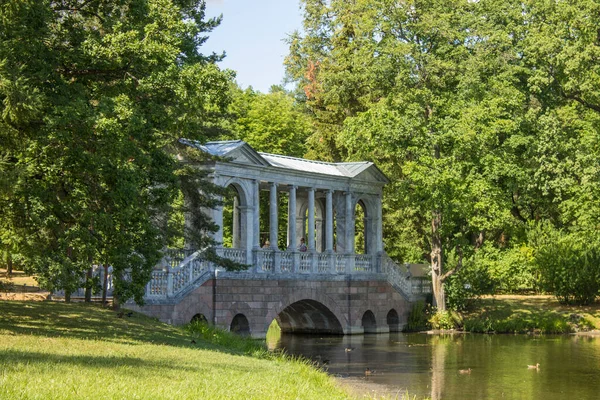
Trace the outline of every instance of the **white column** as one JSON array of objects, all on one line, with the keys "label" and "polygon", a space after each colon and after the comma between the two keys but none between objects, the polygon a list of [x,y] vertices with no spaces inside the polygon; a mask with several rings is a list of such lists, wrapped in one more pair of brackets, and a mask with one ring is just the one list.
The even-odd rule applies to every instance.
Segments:
[{"label": "white column", "polygon": [[332,199],[333,191],[330,189],[326,191],[326,228],[325,232],[326,238],[326,251],[329,252],[333,251],[333,203]]},{"label": "white column", "polygon": [[[217,246],[222,246],[223,240],[223,206],[221,205],[217,205],[219,206],[216,206],[213,212],[213,220],[218,226],[218,231],[214,233],[214,238],[217,243]],[[224,198],[220,197],[220,201],[224,200],[222,199]]]},{"label": "white column", "polygon": [[382,233],[383,235],[382,220],[382,196],[378,195],[376,199],[376,233],[375,238],[376,242],[375,247],[376,245],[376,251],[379,252],[383,251],[383,240]]},{"label": "white column", "polygon": [[240,222],[239,201],[238,196],[234,196],[232,215],[233,222],[232,233],[232,248],[240,248]]},{"label": "white column", "polygon": [[253,180],[254,186],[253,201],[254,213],[253,211],[252,232],[252,247],[256,248],[260,248],[261,244],[260,243],[260,182],[257,180]]},{"label": "white column", "polygon": [[308,188],[308,232],[307,245],[309,251],[314,251],[315,247],[315,188]]},{"label": "white column", "polygon": [[289,190],[288,213],[288,250],[294,250],[297,248],[296,225],[296,192],[297,186],[292,185]]},{"label": "white column", "polygon": [[277,249],[278,229],[278,213],[277,190],[277,183],[271,181],[270,186],[270,244],[272,249]]},{"label": "white column", "polygon": [[346,219],[345,223],[346,233],[346,253],[355,253],[355,230],[354,211],[352,207],[352,192],[345,192],[346,208]]}]

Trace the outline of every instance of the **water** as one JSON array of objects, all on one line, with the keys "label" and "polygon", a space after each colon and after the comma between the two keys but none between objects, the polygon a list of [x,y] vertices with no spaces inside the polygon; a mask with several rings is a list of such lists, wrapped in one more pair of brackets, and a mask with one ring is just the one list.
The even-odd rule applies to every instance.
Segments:
[{"label": "water", "polygon": [[[325,362],[329,373],[344,378],[353,378],[386,388],[393,393],[409,393],[421,398],[452,400],[457,399],[600,399],[600,338],[577,336],[478,335],[474,334],[439,335],[393,333],[389,334],[327,337],[291,335],[283,335],[275,346],[295,355],[301,355],[319,362]],[[529,369],[527,365],[540,363],[539,370]],[[365,376],[365,368],[376,371],[371,375]],[[471,367],[470,375],[458,372]]]}]

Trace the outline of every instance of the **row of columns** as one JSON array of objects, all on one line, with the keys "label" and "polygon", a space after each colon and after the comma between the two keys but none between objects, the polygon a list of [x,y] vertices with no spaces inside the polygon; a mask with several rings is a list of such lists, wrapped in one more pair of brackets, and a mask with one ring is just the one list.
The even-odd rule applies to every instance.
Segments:
[{"label": "row of columns", "polygon": [[[288,218],[288,248],[294,249],[298,245],[297,230],[297,185],[292,185],[289,189]],[[272,248],[277,248],[278,238],[278,191],[276,182],[270,182],[270,208],[269,239]],[[306,244],[309,252],[315,250],[316,239],[315,234],[316,223],[315,220],[315,188],[307,187],[308,201],[308,225],[307,227],[308,235]],[[325,252],[333,252],[333,190],[329,189],[325,191],[326,196],[325,223]],[[259,203],[260,183],[255,180],[255,202],[254,241],[254,246],[260,246],[259,217]],[[348,200],[351,204],[351,194],[347,193]]]},{"label": "row of columns", "polygon": [[[245,248],[249,251],[261,247],[260,226],[260,181],[256,179],[252,181],[251,189],[246,198],[249,204],[241,205],[236,195],[234,199],[233,234],[232,248]],[[355,253],[354,232],[354,204],[351,192],[343,192],[343,197],[335,197],[336,207],[343,213],[338,215],[338,251],[345,253]],[[288,217],[288,249],[295,250],[299,244],[298,230],[298,223],[304,224],[304,219],[298,217],[298,186],[292,184],[289,188]],[[278,184],[274,182],[269,182],[269,239],[271,248],[278,249]],[[333,252],[334,248],[334,191],[330,189],[325,189],[325,207],[324,252]],[[308,215],[306,229],[307,233],[306,244],[309,252],[317,250],[315,232],[319,228],[315,216],[315,201],[316,189],[312,187],[306,187]],[[377,252],[383,250],[382,237],[382,220],[381,199],[378,195],[372,215],[369,219],[375,218],[378,223],[369,230],[376,245],[368,248]],[[216,210],[215,221],[222,226],[222,206]],[[217,241],[222,241],[222,228],[216,236]],[[323,222],[319,218],[319,225]]]}]

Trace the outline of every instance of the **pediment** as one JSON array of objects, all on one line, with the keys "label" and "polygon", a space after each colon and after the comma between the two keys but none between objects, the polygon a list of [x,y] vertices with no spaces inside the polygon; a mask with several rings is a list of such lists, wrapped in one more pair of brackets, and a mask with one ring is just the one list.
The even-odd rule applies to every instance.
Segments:
[{"label": "pediment", "polygon": [[377,182],[383,184],[387,184],[390,182],[383,172],[373,164],[369,164],[371,165],[364,169],[356,175],[354,177],[355,179],[364,181],[373,182]]}]

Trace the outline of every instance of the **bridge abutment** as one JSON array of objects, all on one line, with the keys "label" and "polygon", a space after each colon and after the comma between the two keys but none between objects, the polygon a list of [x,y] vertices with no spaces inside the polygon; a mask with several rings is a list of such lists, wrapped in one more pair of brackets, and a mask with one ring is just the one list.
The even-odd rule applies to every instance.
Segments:
[{"label": "bridge abutment", "polygon": [[[279,321],[283,332],[345,334],[382,333],[402,329],[407,320],[410,302],[391,286],[382,274],[366,274],[361,276],[341,275],[309,275],[303,276],[220,272],[215,281],[214,276],[184,296],[163,300],[158,304],[149,303],[143,306],[131,305],[127,307],[172,324],[181,325],[188,323],[197,315],[204,316],[208,322],[226,330],[232,330],[258,338],[264,338],[269,326],[275,318]],[[247,320],[247,327],[238,321],[243,321],[242,316]],[[396,317],[390,319],[390,314]]]}]

